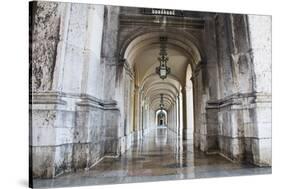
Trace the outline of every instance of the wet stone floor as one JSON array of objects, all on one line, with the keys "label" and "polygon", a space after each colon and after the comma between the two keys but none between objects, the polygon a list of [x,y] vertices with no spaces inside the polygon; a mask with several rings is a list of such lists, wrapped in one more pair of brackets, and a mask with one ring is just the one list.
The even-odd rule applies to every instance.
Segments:
[{"label": "wet stone floor", "polygon": [[158,127],[158,128],[150,131],[142,140],[138,141],[126,152],[119,158],[106,158],[88,171],[71,173],[64,174],[54,179],[38,179],[34,180],[34,187],[59,187],[80,186],[106,184],[130,183],[137,182],[145,182],[171,180],[203,178],[216,177],[239,176],[246,175],[267,174],[271,174],[271,168],[262,168],[254,166],[255,165],[234,163],[218,155],[207,155],[202,152],[193,149],[193,144],[179,139],[176,134],[163,127]]}]

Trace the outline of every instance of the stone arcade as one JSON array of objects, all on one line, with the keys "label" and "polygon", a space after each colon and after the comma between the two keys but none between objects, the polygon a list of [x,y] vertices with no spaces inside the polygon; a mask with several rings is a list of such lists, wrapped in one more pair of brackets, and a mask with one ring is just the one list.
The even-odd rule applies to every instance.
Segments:
[{"label": "stone arcade", "polygon": [[[216,154],[234,162],[250,163],[259,167],[271,166],[271,17],[265,16],[196,12],[156,9],[151,9],[68,3],[45,2],[39,1],[30,4],[30,121],[30,158],[31,174],[33,178],[54,178],[66,173],[92,169],[106,159],[115,159],[121,156],[134,146],[145,140],[147,135],[160,125],[176,135],[182,143],[188,141],[189,147],[209,155]],[[157,59],[160,48],[160,36],[167,36],[167,51],[169,58],[168,65],[172,71],[164,81],[154,71],[159,64]],[[160,94],[163,94],[164,113],[159,121],[159,112]]]}]

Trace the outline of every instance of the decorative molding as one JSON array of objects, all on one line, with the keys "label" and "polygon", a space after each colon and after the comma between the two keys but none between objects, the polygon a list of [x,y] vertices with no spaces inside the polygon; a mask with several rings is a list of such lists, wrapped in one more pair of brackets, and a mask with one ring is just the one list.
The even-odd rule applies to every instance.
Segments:
[{"label": "decorative molding", "polygon": [[76,105],[80,106],[89,107],[99,108],[105,110],[120,110],[116,107],[117,103],[117,102],[113,100],[101,100],[95,97],[91,96],[87,94],[81,94],[81,101],[76,103]]},{"label": "decorative molding", "polygon": [[192,29],[199,30],[203,30],[205,25],[205,21],[204,20],[200,18],[188,17],[160,17],[156,15],[120,15],[120,26],[123,26],[134,25],[134,27],[137,25],[153,27],[153,26],[158,27],[163,25],[164,23],[166,27],[178,28],[179,27]]},{"label": "decorative molding", "polygon": [[211,100],[207,101],[207,104],[206,109],[217,109],[222,108],[227,106],[238,105],[243,105],[243,100],[246,99],[247,99],[247,103],[245,105],[247,106],[251,104],[258,103],[271,103],[271,94],[260,93],[256,93],[254,92],[252,93],[236,93],[223,98],[218,100]]},{"label": "decorative molding", "polygon": [[81,106],[86,106],[99,108],[105,110],[119,110],[117,107],[117,102],[113,100],[105,100],[99,99],[91,95],[82,93],[83,94],[71,93],[57,92],[53,91],[55,92],[34,93],[30,93],[30,104],[56,104],[67,105],[67,101],[62,98],[72,98],[77,99],[76,105]]},{"label": "decorative molding", "polygon": [[143,8],[142,11],[143,14],[148,15],[160,15],[173,16],[177,16],[182,17],[183,15],[183,11],[172,9],[167,9],[151,8]]},{"label": "decorative molding", "polygon": [[29,104],[55,104],[66,105],[67,103],[66,101],[62,100],[62,95],[58,92],[40,92],[38,93],[30,93],[29,96]]}]

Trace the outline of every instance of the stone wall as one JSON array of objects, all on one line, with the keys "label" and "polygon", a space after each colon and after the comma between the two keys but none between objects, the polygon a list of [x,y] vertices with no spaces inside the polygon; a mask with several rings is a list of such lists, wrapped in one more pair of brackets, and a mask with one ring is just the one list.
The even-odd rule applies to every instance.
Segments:
[{"label": "stone wall", "polygon": [[31,166],[33,178],[51,178],[68,171],[75,171],[81,169],[87,169],[94,165],[107,155],[118,155],[119,143],[118,139],[120,110],[117,107],[117,102],[107,96],[105,77],[106,66],[101,56],[104,25],[104,6],[100,5],[92,5],[69,3],[39,2],[32,2],[33,13],[32,18],[31,55],[30,68],[32,76],[30,80],[30,134],[31,138],[30,143],[30,151],[32,162]]},{"label": "stone wall", "polygon": [[206,130],[208,129],[206,121],[206,102],[208,97],[206,93],[206,85],[204,85],[206,79],[206,73],[205,71],[206,67],[206,63],[202,62],[201,62],[199,63],[198,63],[196,68],[193,72],[192,80],[193,84],[194,102],[194,143],[195,147],[196,147],[203,151],[207,151],[209,147],[209,146],[213,145],[208,141],[215,141],[209,138],[214,137]]},{"label": "stone wall", "polygon": [[60,19],[63,17],[65,5],[57,3],[48,3],[42,2],[38,3],[34,2],[29,4],[33,8],[34,15],[30,15],[32,19],[30,24],[31,24],[33,28],[30,36],[32,43],[30,58],[31,62],[30,70],[31,76],[30,80],[30,84],[32,91],[48,91],[52,89],[53,83],[54,71],[56,63],[57,49],[58,44],[61,39],[59,33],[60,29],[63,24],[63,19]]},{"label": "stone wall", "polygon": [[254,107],[254,128],[253,135],[251,143],[253,154],[253,162],[259,165],[271,165],[272,157],[272,153],[271,149],[272,145],[272,121],[271,90],[272,92],[271,83],[272,64],[271,51],[271,17],[267,16],[249,15],[247,18],[249,31],[249,35],[251,47],[250,55],[253,65],[253,71],[254,75],[253,84],[253,89],[256,95]]},{"label": "stone wall", "polygon": [[[208,152],[217,151],[223,155],[233,160],[250,162],[260,166],[271,165],[271,89],[267,83],[271,80],[270,37],[268,31],[270,31],[270,22],[269,17],[248,16],[254,20],[251,28],[251,22],[246,15],[224,15],[223,14],[215,16],[216,32],[216,39],[219,77],[211,79],[219,81],[219,87],[217,100],[211,96],[206,108],[207,112],[207,122],[209,130],[217,133],[216,142],[217,147],[214,148],[208,147]],[[266,28],[262,32],[258,29],[260,20]],[[259,57],[261,52],[266,59]],[[256,69],[263,72],[262,77],[259,73]],[[218,127],[212,129],[212,125],[218,125]],[[262,85],[259,91],[257,85]],[[261,81],[257,83],[257,76]],[[264,112],[260,114],[257,112]]]},{"label": "stone wall", "polygon": [[[65,172],[88,169],[105,157],[115,157],[129,149],[133,142],[138,140],[154,126],[155,120],[155,113],[144,98],[142,90],[132,67],[121,55],[128,42],[142,33],[153,32],[166,32],[170,35],[177,34],[176,39],[197,48],[199,55],[195,58],[195,50],[189,47],[188,51],[194,59],[191,65],[192,69],[192,80],[194,107],[194,143],[196,147],[206,152],[220,154],[234,160],[251,162],[257,165],[264,166],[271,165],[271,38],[270,33],[271,21],[269,17],[263,16],[206,13],[192,19],[168,17],[162,20],[157,16],[143,16],[140,9],[98,5],[48,2],[41,1],[31,3],[30,73],[30,149],[32,177],[37,178],[52,178]],[[168,113],[168,127],[175,132],[179,132],[180,124],[179,103],[187,103],[184,90],[182,100],[174,101]],[[182,86],[192,86],[185,83],[181,83]],[[183,124],[186,133],[187,126]],[[183,108],[189,107],[183,104]],[[183,116],[182,120],[188,120]]]},{"label": "stone wall", "polygon": [[[59,46],[64,39],[64,35],[59,35],[64,25],[64,19],[62,19],[66,13],[68,8],[66,4],[39,2],[32,2],[31,5],[34,13],[32,21],[31,46],[31,52],[30,68],[32,76],[30,80],[31,103],[30,108],[30,135],[31,139],[30,144],[30,151],[32,158],[32,173],[33,177],[52,177],[58,173],[61,166],[64,166],[64,170],[68,170],[71,165],[72,158],[65,154],[72,150],[72,146],[67,144],[72,143],[72,135],[74,124],[74,112],[69,111],[66,107],[67,102],[62,97],[59,92],[56,91],[59,81],[56,74],[56,70],[59,66],[58,65],[57,57],[60,57]],[[63,133],[63,135],[59,137],[59,133]]]}]

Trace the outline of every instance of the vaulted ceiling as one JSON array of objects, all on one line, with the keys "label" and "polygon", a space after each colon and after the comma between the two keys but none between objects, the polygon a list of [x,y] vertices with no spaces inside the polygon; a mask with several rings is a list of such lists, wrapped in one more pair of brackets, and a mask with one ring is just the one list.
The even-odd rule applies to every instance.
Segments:
[{"label": "vaulted ceiling", "polygon": [[[186,85],[187,67],[189,65],[196,64],[200,59],[200,54],[198,50],[192,43],[188,41],[184,38],[180,39],[177,35],[172,35],[170,39],[168,33],[159,33],[153,33],[140,36],[133,40],[129,45],[124,54],[125,58],[128,62],[130,67],[134,70],[135,76],[135,85],[139,86],[143,92],[143,96],[146,101],[150,106],[155,111],[159,109],[160,99],[160,94],[164,94],[164,106],[167,111],[176,100],[177,96],[181,93],[182,88]],[[171,72],[166,79],[162,80],[155,72],[156,68],[160,65],[158,60],[160,49],[160,43],[159,38],[164,35],[168,37],[167,45],[167,49],[166,49],[169,59],[167,66],[171,68]]]}]

